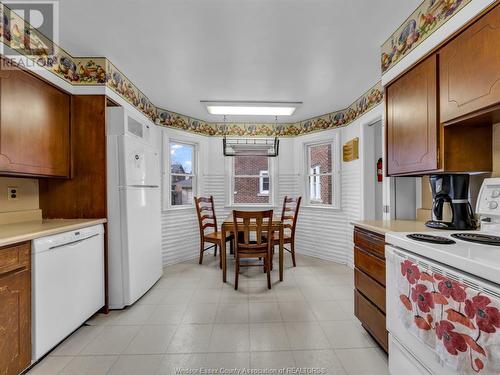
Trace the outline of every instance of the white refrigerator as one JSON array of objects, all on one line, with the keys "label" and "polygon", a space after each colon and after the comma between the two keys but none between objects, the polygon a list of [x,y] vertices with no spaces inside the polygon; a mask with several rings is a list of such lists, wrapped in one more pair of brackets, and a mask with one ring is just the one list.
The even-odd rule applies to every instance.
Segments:
[{"label": "white refrigerator", "polygon": [[156,126],[144,123],[135,118],[121,107],[109,107],[106,111],[107,136],[108,204],[108,266],[109,304],[111,309],[119,309],[133,304],[153,286],[162,275],[161,230],[160,151],[156,148],[157,142]]}]

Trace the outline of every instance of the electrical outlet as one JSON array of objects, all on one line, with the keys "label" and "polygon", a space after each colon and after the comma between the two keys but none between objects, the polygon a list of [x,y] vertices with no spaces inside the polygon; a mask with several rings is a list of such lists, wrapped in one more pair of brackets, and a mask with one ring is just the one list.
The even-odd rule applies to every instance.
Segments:
[{"label": "electrical outlet", "polygon": [[8,200],[18,200],[19,198],[19,188],[17,187],[8,187]]}]

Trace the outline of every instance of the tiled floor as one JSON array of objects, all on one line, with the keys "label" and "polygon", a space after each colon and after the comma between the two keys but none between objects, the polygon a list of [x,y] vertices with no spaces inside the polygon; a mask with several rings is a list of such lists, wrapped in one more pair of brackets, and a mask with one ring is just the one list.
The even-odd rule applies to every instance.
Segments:
[{"label": "tiled floor", "polygon": [[97,315],[56,348],[52,353],[30,371],[28,375],[82,374],[95,375],[104,374],[137,375],[181,373],[175,369],[266,368],[274,369],[286,367],[318,368],[331,375],[353,374],[380,375],[387,374],[387,359],[369,335],[363,330],[353,314],[352,286],[353,272],[345,266],[299,255],[296,268],[292,268],[287,256],[284,282],[278,282],[277,268],[272,273],[273,287],[269,292],[266,287],[265,275],[260,268],[249,268],[242,271],[239,291],[233,289],[234,269],[229,267],[227,285],[222,283],[217,260],[207,252],[204,265],[199,266],[195,260],[165,268],[162,279],[135,305],[122,311],[114,311],[107,315]]}]

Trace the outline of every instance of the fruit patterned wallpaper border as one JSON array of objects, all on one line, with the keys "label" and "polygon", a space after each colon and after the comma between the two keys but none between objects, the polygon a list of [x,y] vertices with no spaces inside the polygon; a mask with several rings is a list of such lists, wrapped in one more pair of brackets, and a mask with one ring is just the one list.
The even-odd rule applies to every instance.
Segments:
[{"label": "fruit patterned wallpaper border", "polygon": [[382,73],[387,71],[399,62],[402,58],[426,39],[457,13],[472,0],[424,0],[414,12],[410,16],[391,36],[381,47],[381,63]]},{"label": "fruit patterned wallpaper border", "polygon": [[56,45],[5,5],[0,2],[0,42],[28,58],[40,67],[49,71],[72,85],[79,86],[104,86],[111,89],[157,124],[163,126],[209,136],[296,136],[318,131],[331,129],[347,125],[383,101],[383,90],[380,82],[377,83],[347,108],[296,123],[282,123],[278,124],[270,123],[216,123],[204,121],[163,109],[154,105],[149,98],[130,81],[120,70],[105,57],[74,57],[60,47]]}]

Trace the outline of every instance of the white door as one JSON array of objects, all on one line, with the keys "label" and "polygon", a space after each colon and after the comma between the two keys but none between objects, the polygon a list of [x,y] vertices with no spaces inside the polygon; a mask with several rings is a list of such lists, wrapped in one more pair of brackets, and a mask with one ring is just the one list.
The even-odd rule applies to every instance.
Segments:
[{"label": "white door", "polygon": [[125,217],[122,223],[126,228],[122,228],[123,242],[123,259],[124,293],[125,305],[130,305],[143,295],[162,276],[161,235],[160,188],[144,188],[128,187],[120,190],[120,197],[122,201],[122,205],[125,209]]},{"label": "white door", "polygon": [[120,186],[160,186],[160,168],[159,151],[146,142],[142,139],[133,135],[127,134],[119,137],[119,144],[121,157],[120,174]]}]

